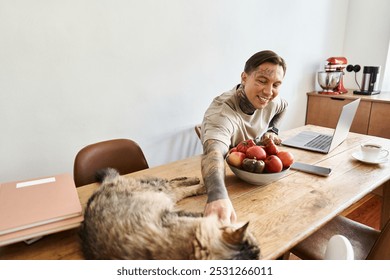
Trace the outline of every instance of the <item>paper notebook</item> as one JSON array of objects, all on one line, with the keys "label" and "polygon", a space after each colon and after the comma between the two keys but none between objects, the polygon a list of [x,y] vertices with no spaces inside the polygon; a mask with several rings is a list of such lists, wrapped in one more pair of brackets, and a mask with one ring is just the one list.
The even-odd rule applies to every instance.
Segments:
[{"label": "paper notebook", "polygon": [[22,241],[26,241],[33,238],[40,237],[54,233],[71,229],[76,228],[80,226],[84,216],[80,215],[80,216],[69,218],[62,220],[42,225],[28,228],[23,230],[16,231],[6,234],[0,235],[0,246],[3,246]]},{"label": "paper notebook", "polygon": [[14,232],[78,216],[82,215],[82,209],[73,179],[70,174],[62,174],[51,177],[43,178],[25,181],[2,183],[0,185],[0,236]]}]

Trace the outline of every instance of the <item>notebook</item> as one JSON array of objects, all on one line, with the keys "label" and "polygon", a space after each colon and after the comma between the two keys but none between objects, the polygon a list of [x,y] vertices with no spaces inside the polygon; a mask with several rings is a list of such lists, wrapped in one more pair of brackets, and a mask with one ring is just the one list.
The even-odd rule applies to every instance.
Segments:
[{"label": "notebook", "polygon": [[0,235],[0,246],[3,246],[22,241],[24,241],[29,244],[43,236],[62,231],[68,230],[74,228],[76,228],[80,226],[84,216],[80,215],[75,217],[65,219],[58,221],[29,228],[17,231],[12,232],[7,234]]},{"label": "notebook", "polygon": [[61,174],[55,176],[24,181],[1,183],[0,186],[0,236],[6,234],[50,223],[82,215],[82,209],[73,179],[70,174]]},{"label": "notebook", "polygon": [[331,135],[323,134],[311,131],[304,131],[282,142],[283,145],[317,152],[325,153],[329,153],[344,141],[347,137],[353,120],[360,102],[360,99],[356,99],[356,100],[344,105],[340,114],[338,122],[333,134]]}]

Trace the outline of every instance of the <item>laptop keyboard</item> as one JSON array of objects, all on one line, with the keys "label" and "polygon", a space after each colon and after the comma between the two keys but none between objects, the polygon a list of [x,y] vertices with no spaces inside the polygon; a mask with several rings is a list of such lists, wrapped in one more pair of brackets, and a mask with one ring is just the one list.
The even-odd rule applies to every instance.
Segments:
[{"label": "laptop keyboard", "polygon": [[332,136],[328,135],[318,135],[313,139],[304,145],[304,146],[312,148],[324,149],[327,147],[329,147],[332,141]]}]

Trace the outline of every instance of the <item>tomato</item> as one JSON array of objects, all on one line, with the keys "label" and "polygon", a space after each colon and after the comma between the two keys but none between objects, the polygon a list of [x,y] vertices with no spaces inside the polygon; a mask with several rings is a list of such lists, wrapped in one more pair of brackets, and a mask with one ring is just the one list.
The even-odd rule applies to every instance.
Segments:
[{"label": "tomato", "polygon": [[251,139],[246,140],[242,141],[236,146],[238,152],[246,153],[246,152],[249,147],[256,146],[255,142]]},{"label": "tomato", "polygon": [[267,155],[276,155],[279,151],[279,149],[271,139],[267,139],[269,140],[265,143],[265,150],[267,153]]}]

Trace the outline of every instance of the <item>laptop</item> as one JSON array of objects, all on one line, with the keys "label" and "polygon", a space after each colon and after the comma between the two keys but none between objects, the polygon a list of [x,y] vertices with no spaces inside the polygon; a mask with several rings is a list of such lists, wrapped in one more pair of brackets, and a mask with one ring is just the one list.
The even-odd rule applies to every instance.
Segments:
[{"label": "laptop", "polygon": [[282,145],[323,153],[329,153],[344,141],[347,137],[353,120],[360,102],[360,98],[355,100],[343,106],[337,125],[334,131],[333,135],[323,134],[311,131],[304,131],[290,138],[283,141]]}]

